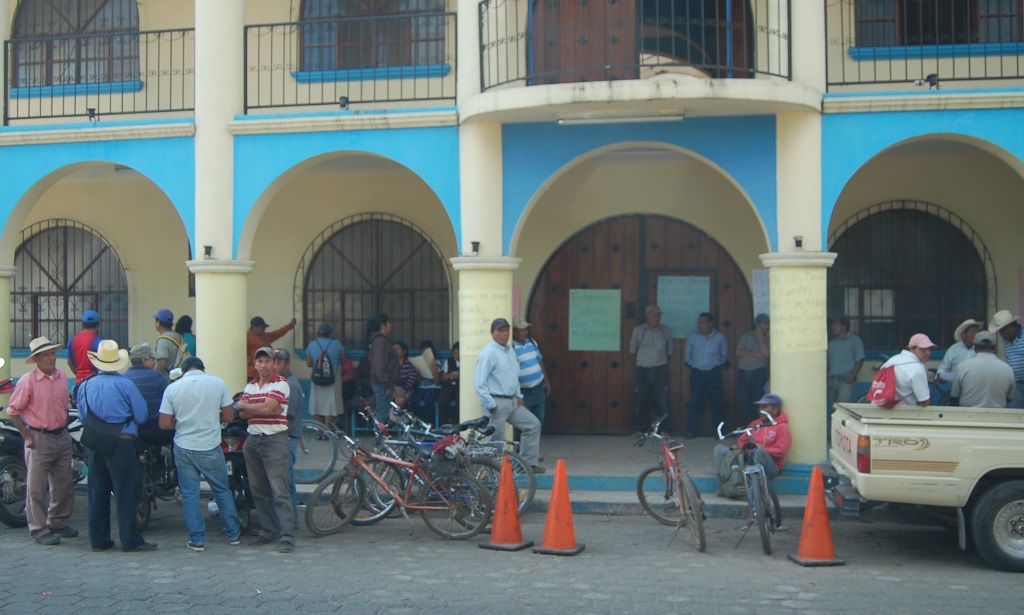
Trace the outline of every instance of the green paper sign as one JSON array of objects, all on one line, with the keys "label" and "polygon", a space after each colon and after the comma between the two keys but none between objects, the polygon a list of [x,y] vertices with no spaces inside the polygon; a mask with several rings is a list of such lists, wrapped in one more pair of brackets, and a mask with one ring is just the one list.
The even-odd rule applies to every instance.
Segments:
[{"label": "green paper sign", "polygon": [[578,351],[619,351],[621,340],[621,291],[616,289],[593,290],[589,289],[571,289],[569,308],[569,350]]}]

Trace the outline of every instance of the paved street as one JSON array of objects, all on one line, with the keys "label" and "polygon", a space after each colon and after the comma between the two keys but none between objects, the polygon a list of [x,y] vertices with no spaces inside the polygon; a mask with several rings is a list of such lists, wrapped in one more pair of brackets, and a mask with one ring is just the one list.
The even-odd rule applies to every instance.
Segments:
[{"label": "paved street", "polygon": [[[836,550],[849,564],[836,568],[802,568],[785,559],[799,543],[799,519],[787,519],[792,530],[775,535],[775,554],[763,555],[755,528],[735,550],[739,523],[736,519],[708,519],[709,551],[697,553],[684,532],[670,545],[675,530],[641,516],[575,515],[576,538],[587,548],[577,557],[542,556],[526,551],[507,553],[478,549],[475,541],[445,543],[414,516],[411,525],[394,518],[371,527],[347,527],[339,535],[315,539],[302,528],[294,554],[282,555],[268,547],[228,546],[216,519],[211,521],[206,552],[189,552],[179,506],[172,502],[162,502],[145,537],[161,546],[153,553],[90,552],[86,532],[86,496],[78,495],[73,523],[84,535],[56,547],[43,547],[31,542],[25,530],[0,527],[0,551],[7,575],[0,587],[0,612],[15,615],[34,612],[161,613],[454,613],[490,614],[519,613],[778,613],[961,613],[982,610],[987,614],[1020,612],[1021,576],[991,571],[975,555],[958,552],[954,534],[934,526],[912,526],[890,522],[832,521]],[[546,515],[532,512],[523,519],[524,538],[541,541]]]}]

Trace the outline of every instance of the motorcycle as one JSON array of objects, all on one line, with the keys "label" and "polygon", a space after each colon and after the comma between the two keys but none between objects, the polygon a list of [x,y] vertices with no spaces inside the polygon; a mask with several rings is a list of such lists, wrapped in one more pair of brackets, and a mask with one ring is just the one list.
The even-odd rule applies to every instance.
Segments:
[{"label": "motorcycle", "polygon": [[166,445],[141,443],[139,455],[140,471],[143,482],[136,522],[139,532],[147,529],[151,520],[152,512],[158,508],[157,501],[168,501],[173,499],[179,501],[177,473],[174,462],[172,448]]},{"label": "motorcycle", "polygon": [[[24,459],[24,438],[9,419],[0,419],[0,521],[9,526],[15,528],[27,526],[26,508],[26,490],[27,470]],[[72,480],[75,485],[85,479],[88,472],[85,447],[77,440],[72,438]],[[77,410],[70,410],[69,415],[69,432],[81,431],[82,425],[78,420]]]},{"label": "motorcycle", "polygon": [[[255,506],[250,488],[246,465],[243,453],[244,444],[247,437],[247,429],[245,420],[238,419],[225,426],[222,430],[222,439],[221,446],[227,464],[228,478],[228,485],[233,498],[243,535],[248,534],[252,526],[252,519]],[[217,513],[216,502],[210,501],[209,508],[211,513]]]}]

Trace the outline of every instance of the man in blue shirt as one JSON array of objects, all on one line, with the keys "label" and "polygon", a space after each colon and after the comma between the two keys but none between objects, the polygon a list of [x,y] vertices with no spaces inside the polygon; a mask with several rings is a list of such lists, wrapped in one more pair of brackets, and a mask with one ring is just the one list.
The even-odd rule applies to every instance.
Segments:
[{"label": "man in blue shirt", "polygon": [[89,350],[88,358],[98,371],[96,375],[80,384],[77,393],[77,401],[81,419],[84,424],[89,414],[111,425],[123,425],[113,451],[109,453],[88,449],[88,513],[89,535],[92,551],[104,551],[113,547],[110,524],[110,493],[114,494],[120,542],[123,551],[151,551],[157,548],[156,543],[147,543],[136,527],[136,517],[140,499],[141,476],[135,440],[138,434],[138,426],[146,422],[148,416],[146,403],[135,384],[117,372],[127,367],[130,361],[127,351],[119,348],[115,340],[102,340],[95,352]]},{"label": "man in blue shirt", "polygon": [[185,359],[182,364],[183,376],[166,388],[159,410],[159,424],[163,430],[173,430],[174,450],[184,517],[189,533],[188,549],[201,552],[205,550],[206,526],[200,505],[200,476],[206,480],[212,492],[224,524],[223,530],[231,546],[240,545],[241,529],[233,497],[228,486],[227,467],[221,447],[221,424],[233,420],[234,410],[231,396],[223,380],[205,373],[205,366],[200,358],[192,356]]},{"label": "man in blue shirt", "polygon": [[520,455],[532,466],[535,473],[544,473],[546,469],[538,465],[541,423],[532,413],[523,406],[523,398],[519,380],[519,364],[515,351],[509,342],[511,334],[509,322],[502,317],[491,322],[492,341],[485,346],[478,357],[473,383],[485,416],[489,417],[496,439],[505,439],[506,421],[521,431]]},{"label": "man in blue shirt", "polygon": [[1015,394],[1008,407],[1020,409],[1024,409],[1024,338],[1021,334],[1022,328],[1017,318],[1012,315],[1008,310],[1001,310],[993,316],[989,329],[993,333],[997,333],[1002,338],[1005,358],[1007,363],[1013,369],[1015,380]]},{"label": "man in blue shirt", "polygon": [[696,438],[700,430],[705,398],[709,400],[711,407],[711,421],[712,429],[723,421],[722,405],[723,389],[721,370],[728,360],[728,343],[724,335],[714,328],[714,317],[706,312],[699,315],[696,331],[688,338],[685,351],[686,365],[691,369],[690,378],[691,398],[685,438]]},{"label": "man in blue shirt", "polygon": [[168,377],[155,369],[156,361],[156,356],[147,342],[132,346],[129,350],[131,365],[124,375],[136,385],[146,402],[148,418],[144,424],[139,426],[139,437],[145,444],[159,446],[171,446],[173,442],[173,433],[161,430],[159,421],[161,404],[164,392],[169,382]]}]

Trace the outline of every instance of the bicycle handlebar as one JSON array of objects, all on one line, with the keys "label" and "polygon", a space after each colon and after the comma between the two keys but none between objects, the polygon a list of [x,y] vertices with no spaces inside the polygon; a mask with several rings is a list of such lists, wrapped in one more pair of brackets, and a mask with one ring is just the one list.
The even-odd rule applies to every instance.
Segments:
[{"label": "bicycle handlebar", "polygon": [[742,428],[738,428],[728,433],[723,434],[722,429],[724,426],[724,422],[720,422],[717,428],[718,437],[721,441],[728,437],[738,436],[744,434],[751,436],[753,432],[763,427],[771,425],[778,425],[775,420],[767,411],[761,410],[760,413],[766,417],[771,422],[767,423],[762,423]]}]

